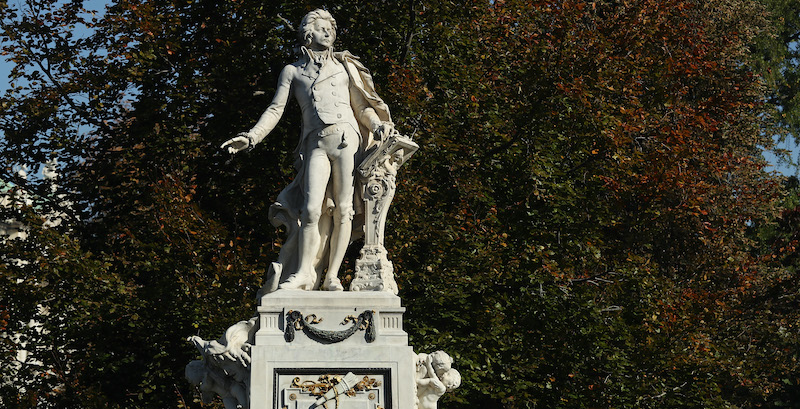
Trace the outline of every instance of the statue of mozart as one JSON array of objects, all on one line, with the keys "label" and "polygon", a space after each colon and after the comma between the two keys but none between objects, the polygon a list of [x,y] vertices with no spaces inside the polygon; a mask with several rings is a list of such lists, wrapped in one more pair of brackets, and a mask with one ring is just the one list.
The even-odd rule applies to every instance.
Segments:
[{"label": "statue of mozart", "polygon": [[275,127],[282,115],[289,97],[293,95],[302,109],[302,129],[296,152],[296,177],[279,195],[276,203],[270,208],[269,217],[274,226],[284,225],[287,229],[287,239],[282,248],[277,262],[273,263],[261,293],[269,293],[279,288],[290,289],[342,291],[343,287],[337,275],[354,230],[354,214],[364,206],[358,198],[356,171],[365,151],[374,145],[376,140],[384,140],[396,134],[387,106],[375,91],[370,73],[358,59],[348,52],[334,52],[333,46],[336,36],[336,22],[329,12],[319,9],[306,14],[299,27],[300,56],[297,61],[284,67],[280,75],[274,99],[253,128],[225,142],[221,147],[231,153],[251,148],[263,140]]}]

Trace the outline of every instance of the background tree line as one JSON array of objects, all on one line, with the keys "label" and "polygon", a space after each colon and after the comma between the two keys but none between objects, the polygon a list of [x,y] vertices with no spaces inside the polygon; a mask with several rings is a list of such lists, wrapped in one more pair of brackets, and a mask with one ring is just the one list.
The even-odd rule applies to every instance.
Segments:
[{"label": "background tree line", "polygon": [[[800,224],[797,180],[768,173],[760,151],[773,145],[773,136],[793,137],[800,122],[796,101],[799,5],[779,0],[343,1],[327,5],[311,1],[116,0],[96,14],[85,1],[28,0],[0,6],[4,57],[14,61],[11,88],[0,98],[2,177],[11,189],[26,189],[42,199],[36,206],[6,206],[2,218],[22,220],[29,226],[29,239],[5,242],[0,267],[0,354],[0,405],[10,408],[201,407],[183,376],[183,366],[196,356],[187,335],[214,336],[255,310],[254,295],[281,244],[281,235],[266,221],[267,208],[293,175],[291,155],[300,123],[298,106],[290,106],[278,128],[253,151],[232,158],[217,148],[222,141],[252,125],[269,102],[281,67],[294,59],[295,25],[307,11],[326,5],[339,22],[337,47],[357,54],[371,70],[401,132],[412,136],[422,148],[400,174],[386,241],[407,311],[406,327],[416,351],[447,350],[464,378],[463,386],[441,404],[449,408],[775,408],[800,406],[798,246]],[[62,167],[55,193],[43,179],[16,177],[15,166],[36,166],[55,157]],[[41,215],[52,209],[70,213],[58,228],[44,228]],[[344,269],[351,271],[358,248],[353,248]],[[12,364],[21,349],[29,352],[24,363]]]}]

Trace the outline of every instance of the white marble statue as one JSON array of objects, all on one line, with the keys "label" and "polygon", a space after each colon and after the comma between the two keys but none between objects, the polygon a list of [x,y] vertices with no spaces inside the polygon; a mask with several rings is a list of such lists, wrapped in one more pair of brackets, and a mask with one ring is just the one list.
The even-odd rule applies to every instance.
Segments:
[{"label": "white marble statue", "polygon": [[452,367],[453,360],[448,354],[442,351],[437,351],[430,354],[421,353],[417,355],[416,384],[417,392],[416,390],[417,399],[415,409],[436,409],[438,400],[445,392],[449,392],[459,387],[461,383],[461,377],[459,372]]},{"label": "white marble statue", "polygon": [[185,371],[186,379],[191,383],[198,386],[201,394],[201,401],[205,404],[211,404],[215,394],[220,396],[223,402],[225,409],[232,409],[247,408],[248,396],[248,392],[244,386],[225,376],[207,362],[202,360],[194,360],[187,365]]},{"label": "white marble statue", "polygon": [[188,337],[188,341],[192,342],[202,355],[203,359],[190,362],[185,369],[186,378],[191,383],[199,387],[202,401],[207,404],[213,399],[214,394],[218,394],[222,399],[226,409],[249,408],[250,372],[251,357],[249,353],[254,341],[256,318],[245,321],[240,321],[227,329],[224,335],[218,340],[207,341],[197,336]]},{"label": "white marble statue", "polygon": [[377,139],[383,139],[395,134],[388,107],[376,93],[369,71],[349,52],[334,52],[333,45],[336,35],[336,22],[328,11],[318,9],[307,14],[299,26],[300,59],[282,69],[273,101],[252,129],[225,142],[221,148],[234,153],[250,148],[262,141],[278,123],[290,96],[296,99],[302,110],[302,129],[296,153],[297,176],[289,186],[283,190],[270,210],[270,220],[275,225],[286,225],[288,236],[277,262],[273,263],[262,293],[268,293],[280,288],[309,290],[319,288],[336,291],[344,290],[337,276],[353,231],[355,185],[355,168],[364,152]]}]

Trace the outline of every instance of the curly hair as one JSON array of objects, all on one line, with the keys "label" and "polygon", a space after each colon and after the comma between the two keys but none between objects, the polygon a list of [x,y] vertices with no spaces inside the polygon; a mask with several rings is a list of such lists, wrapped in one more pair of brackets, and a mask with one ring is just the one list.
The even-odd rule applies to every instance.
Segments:
[{"label": "curly hair", "polygon": [[310,12],[303,17],[298,29],[298,36],[299,44],[306,46],[310,45],[311,39],[311,31],[314,24],[318,19],[321,19],[329,21],[333,29],[333,38],[335,42],[337,26],[336,21],[328,11],[320,9],[315,10]]}]

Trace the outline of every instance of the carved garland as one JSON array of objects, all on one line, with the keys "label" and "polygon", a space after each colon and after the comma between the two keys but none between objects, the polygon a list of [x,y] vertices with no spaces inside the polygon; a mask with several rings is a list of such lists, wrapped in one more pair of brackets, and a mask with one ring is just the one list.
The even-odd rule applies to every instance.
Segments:
[{"label": "carved garland", "polygon": [[295,331],[302,330],[307,336],[320,342],[335,343],[343,341],[351,336],[359,330],[365,331],[365,340],[369,343],[375,341],[377,335],[373,317],[374,311],[370,310],[363,311],[357,318],[351,315],[344,318],[341,325],[345,325],[349,322],[353,322],[352,326],[346,330],[338,331],[322,330],[311,325],[321,322],[313,313],[304,319],[302,314],[298,311],[290,310],[287,314],[284,337],[287,342],[293,342],[295,335]]}]

